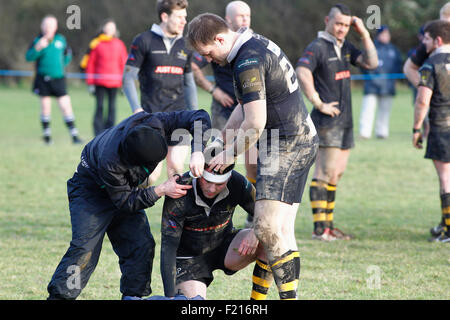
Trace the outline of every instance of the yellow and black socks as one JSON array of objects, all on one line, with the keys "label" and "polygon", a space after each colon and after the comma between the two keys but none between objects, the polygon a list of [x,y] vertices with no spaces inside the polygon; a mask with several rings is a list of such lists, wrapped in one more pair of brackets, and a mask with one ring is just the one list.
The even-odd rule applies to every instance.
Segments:
[{"label": "yellow and black socks", "polygon": [[337,185],[332,184],[328,183],[327,186],[327,198],[326,219],[326,227],[332,229],[334,228],[333,223],[334,213],[333,213],[335,205],[335,197],[336,193]]},{"label": "yellow and black socks", "polygon": [[255,264],[253,272],[252,281],[252,287],[251,300],[265,300],[267,296],[270,287],[273,281],[273,277],[271,269],[268,263],[258,259]]},{"label": "yellow and black socks", "polygon": [[328,196],[328,183],[324,181],[316,179],[312,179],[310,187],[310,199],[313,217],[314,227],[314,233],[318,235],[322,234],[326,227],[327,216]]},{"label": "yellow and black socks", "polygon": [[273,277],[277,286],[279,292],[279,296],[281,300],[292,300],[297,299],[297,291],[300,274],[300,259],[299,252],[290,250],[284,254],[278,259],[272,262],[271,261],[271,266]]},{"label": "yellow and black socks", "polygon": [[444,227],[444,231],[447,236],[450,236],[450,193],[444,193],[446,194],[441,194],[441,201],[442,215],[442,219]]}]

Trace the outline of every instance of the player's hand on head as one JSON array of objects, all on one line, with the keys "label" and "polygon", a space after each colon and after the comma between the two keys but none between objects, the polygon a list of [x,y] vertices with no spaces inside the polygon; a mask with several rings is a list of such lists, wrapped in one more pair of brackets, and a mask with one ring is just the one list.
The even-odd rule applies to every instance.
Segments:
[{"label": "player's hand on head", "polygon": [[160,188],[159,189],[157,189],[163,191],[159,193],[157,191],[157,194],[161,196],[164,195],[176,199],[186,195],[187,191],[188,190],[192,188],[192,185],[182,185],[177,183],[176,181],[179,177],[179,175],[175,175],[171,177],[165,182],[156,188]]},{"label": "player's hand on head", "polygon": [[192,174],[197,178],[202,176],[204,168],[205,162],[205,158],[202,151],[196,151],[191,154],[190,162],[189,167]]},{"label": "player's hand on head", "polygon": [[351,24],[357,33],[363,36],[367,34],[368,34],[368,32],[364,25],[364,23],[362,19],[356,16],[352,16],[351,19]]},{"label": "player's hand on head", "polygon": [[211,159],[209,163],[209,168],[213,171],[221,173],[229,166],[233,164],[235,160],[234,156],[228,150],[224,150]]}]

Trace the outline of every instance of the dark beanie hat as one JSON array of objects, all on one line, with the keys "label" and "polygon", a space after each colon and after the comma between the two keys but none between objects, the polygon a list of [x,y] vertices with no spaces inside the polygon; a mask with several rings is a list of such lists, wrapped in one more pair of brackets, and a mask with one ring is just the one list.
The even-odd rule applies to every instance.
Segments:
[{"label": "dark beanie hat", "polygon": [[145,125],[138,125],[130,130],[123,143],[123,149],[126,154],[125,155],[131,164],[137,165],[156,164],[163,160],[166,157],[168,148],[167,144],[164,138],[157,130]]}]

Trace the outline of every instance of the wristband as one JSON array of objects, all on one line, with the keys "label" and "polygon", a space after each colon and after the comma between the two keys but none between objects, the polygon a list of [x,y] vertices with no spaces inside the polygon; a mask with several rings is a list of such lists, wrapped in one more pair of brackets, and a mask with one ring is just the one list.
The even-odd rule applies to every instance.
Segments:
[{"label": "wristband", "polygon": [[418,133],[422,132],[421,131],[421,129],[419,129],[413,128],[412,130],[413,134]]}]

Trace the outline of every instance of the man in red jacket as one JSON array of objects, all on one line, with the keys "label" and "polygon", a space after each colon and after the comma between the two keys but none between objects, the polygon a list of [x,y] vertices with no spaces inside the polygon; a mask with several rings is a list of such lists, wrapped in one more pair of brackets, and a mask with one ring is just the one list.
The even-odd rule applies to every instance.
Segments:
[{"label": "man in red jacket", "polygon": [[[117,88],[122,87],[122,77],[123,71],[127,58],[127,50],[125,45],[120,39],[116,37],[117,33],[116,23],[112,20],[107,20],[104,24],[100,35],[91,41],[88,55],[86,55],[81,64],[81,67],[86,66],[87,80],[90,92],[95,93],[96,99],[96,109],[93,122],[94,134],[97,135],[115,124],[116,108],[116,98]],[[106,119],[103,114],[103,100],[106,93],[108,96],[108,111]]]}]

